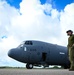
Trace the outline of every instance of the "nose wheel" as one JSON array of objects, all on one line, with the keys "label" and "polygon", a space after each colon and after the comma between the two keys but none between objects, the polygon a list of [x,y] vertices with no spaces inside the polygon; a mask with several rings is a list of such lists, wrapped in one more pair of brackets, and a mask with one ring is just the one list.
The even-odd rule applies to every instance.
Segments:
[{"label": "nose wheel", "polygon": [[33,67],[33,65],[32,64],[28,64],[27,62],[26,67],[28,69],[32,69]]}]

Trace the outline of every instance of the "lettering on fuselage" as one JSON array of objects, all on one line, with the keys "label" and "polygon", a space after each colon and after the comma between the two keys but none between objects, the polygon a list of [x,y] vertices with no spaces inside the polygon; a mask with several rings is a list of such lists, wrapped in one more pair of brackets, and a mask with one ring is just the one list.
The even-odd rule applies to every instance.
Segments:
[{"label": "lettering on fuselage", "polygon": [[35,49],[30,49],[30,51],[38,51]]},{"label": "lettering on fuselage", "polygon": [[58,53],[64,55],[66,53],[62,52],[60,52]]}]

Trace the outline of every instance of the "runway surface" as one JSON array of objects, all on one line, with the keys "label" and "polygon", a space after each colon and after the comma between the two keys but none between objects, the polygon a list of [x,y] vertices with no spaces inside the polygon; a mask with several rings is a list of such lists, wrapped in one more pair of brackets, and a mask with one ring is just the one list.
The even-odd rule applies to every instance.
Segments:
[{"label": "runway surface", "polygon": [[30,69],[32,70],[28,69],[30,70],[26,69],[0,69],[0,75],[74,75],[74,71],[70,71],[63,69]]}]

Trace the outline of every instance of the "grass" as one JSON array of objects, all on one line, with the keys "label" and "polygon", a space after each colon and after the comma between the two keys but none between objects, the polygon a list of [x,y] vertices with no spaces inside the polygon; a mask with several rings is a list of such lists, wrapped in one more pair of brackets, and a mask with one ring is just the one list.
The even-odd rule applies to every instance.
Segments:
[{"label": "grass", "polygon": [[[25,67],[10,67],[10,66],[0,66],[0,69],[26,69]],[[58,66],[55,66],[51,68],[48,67],[46,68],[45,69],[63,69],[63,67],[58,67]],[[35,67],[35,69],[39,69]],[[40,68],[39,68],[40,69]],[[41,69],[42,69],[42,68]],[[44,68],[43,68],[44,69]]]},{"label": "grass", "polygon": [[14,67],[4,66],[0,66],[0,69],[25,69],[25,67]]}]

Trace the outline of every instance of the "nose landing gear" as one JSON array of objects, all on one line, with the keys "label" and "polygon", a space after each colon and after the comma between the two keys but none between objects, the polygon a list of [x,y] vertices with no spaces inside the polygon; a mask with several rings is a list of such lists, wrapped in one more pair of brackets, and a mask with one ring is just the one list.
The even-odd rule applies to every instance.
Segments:
[{"label": "nose landing gear", "polygon": [[28,63],[26,65],[27,70],[28,69],[32,69],[33,67],[33,65]]}]

